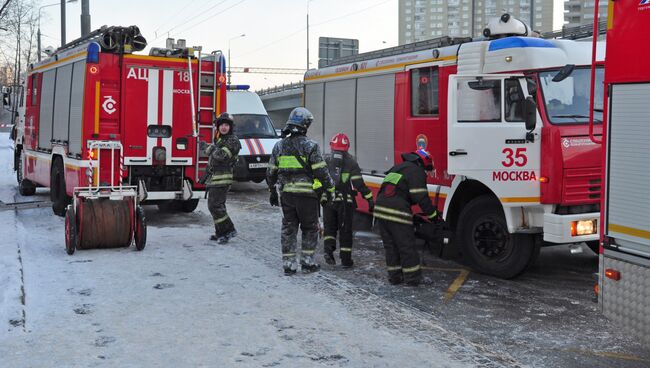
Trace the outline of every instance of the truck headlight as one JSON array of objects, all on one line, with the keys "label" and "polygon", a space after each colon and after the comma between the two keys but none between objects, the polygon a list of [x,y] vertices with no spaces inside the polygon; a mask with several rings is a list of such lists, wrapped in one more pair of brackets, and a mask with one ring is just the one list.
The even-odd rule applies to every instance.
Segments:
[{"label": "truck headlight", "polygon": [[597,220],[596,219],[592,220],[587,220],[575,221],[571,222],[571,236],[577,236],[592,235],[597,233]]}]

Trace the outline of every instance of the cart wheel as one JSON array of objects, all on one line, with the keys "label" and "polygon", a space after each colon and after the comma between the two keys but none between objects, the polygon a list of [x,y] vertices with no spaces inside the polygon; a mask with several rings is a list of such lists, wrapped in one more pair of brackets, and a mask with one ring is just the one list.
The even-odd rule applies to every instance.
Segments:
[{"label": "cart wheel", "polygon": [[136,225],[134,237],[135,242],[135,246],[138,251],[144,250],[146,243],[146,237],[147,233],[145,213],[142,207],[138,206],[136,209]]},{"label": "cart wheel", "polygon": [[75,211],[73,210],[71,205],[69,205],[65,217],[65,239],[66,251],[68,255],[74,254],[77,244],[78,239],[77,230]]}]

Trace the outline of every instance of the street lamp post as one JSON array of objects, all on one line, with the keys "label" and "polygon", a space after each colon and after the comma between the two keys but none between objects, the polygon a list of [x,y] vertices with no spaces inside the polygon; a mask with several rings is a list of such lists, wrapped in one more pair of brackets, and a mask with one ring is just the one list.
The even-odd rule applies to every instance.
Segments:
[{"label": "street lamp post", "polygon": [[231,61],[230,54],[230,49],[231,41],[236,39],[241,38],[246,36],[245,34],[241,34],[241,35],[236,36],[229,39],[228,42],[228,60],[227,79],[227,84],[230,85],[231,83],[231,66],[230,59]]},{"label": "street lamp post", "polygon": [[[41,59],[41,33],[40,26],[41,10],[44,8],[59,5],[59,3],[52,3],[39,7],[38,16],[37,44],[37,59],[40,63]],[[65,1],[63,0],[61,1],[62,17],[62,42],[61,46],[65,44]],[[67,3],[73,3],[77,2],[77,0],[68,0]]]}]

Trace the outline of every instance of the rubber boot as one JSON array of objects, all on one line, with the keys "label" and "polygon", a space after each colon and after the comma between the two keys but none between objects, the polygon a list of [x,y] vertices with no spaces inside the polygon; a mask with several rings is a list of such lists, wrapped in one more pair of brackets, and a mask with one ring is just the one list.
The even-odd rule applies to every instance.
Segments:
[{"label": "rubber boot", "polygon": [[354,263],[351,256],[351,252],[347,251],[343,252],[340,252],[341,265],[345,268],[349,268],[353,267]]},{"label": "rubber boot", "polygon": [[336,261],[334,257],[333,252],[327,252],[327,250],[324,254],[324,258],[326,263],[330,265],[336,265]]}]

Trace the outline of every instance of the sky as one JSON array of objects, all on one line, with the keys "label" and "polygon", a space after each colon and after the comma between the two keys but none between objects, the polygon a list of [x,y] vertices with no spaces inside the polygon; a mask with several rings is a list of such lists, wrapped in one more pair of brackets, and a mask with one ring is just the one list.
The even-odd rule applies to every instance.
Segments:
[{"label": "sky", "polygon": [[[222,50],[226,55],[230,42],[231,62],[234,67],[307,68],[306,14],[309,8],[310,29],[310,68],[316,67],[318,62],[318,37],[359,38],[360,53],[398,45],[398,0],[311,0],[308,5],[307,0],[188,0],[182,1],[160,0],[90,0],[91,30],[104,25],[137,25],[151,46],[164,47],[167,36],[186,39],[188,45],[202,45],[204,51]],[[302,80],[302,75],[256,74],[233,74],[232,84],[250,84],[254,90]],[[41,13],[42,48],[49,45],[58,46],[60,42],[60,5],[42,8]],[[80,0],[67,4],[66,18],[66,38],[68,42],[80,36]],[[56,0],[43,0],[42,5],[57,3]]]}]

